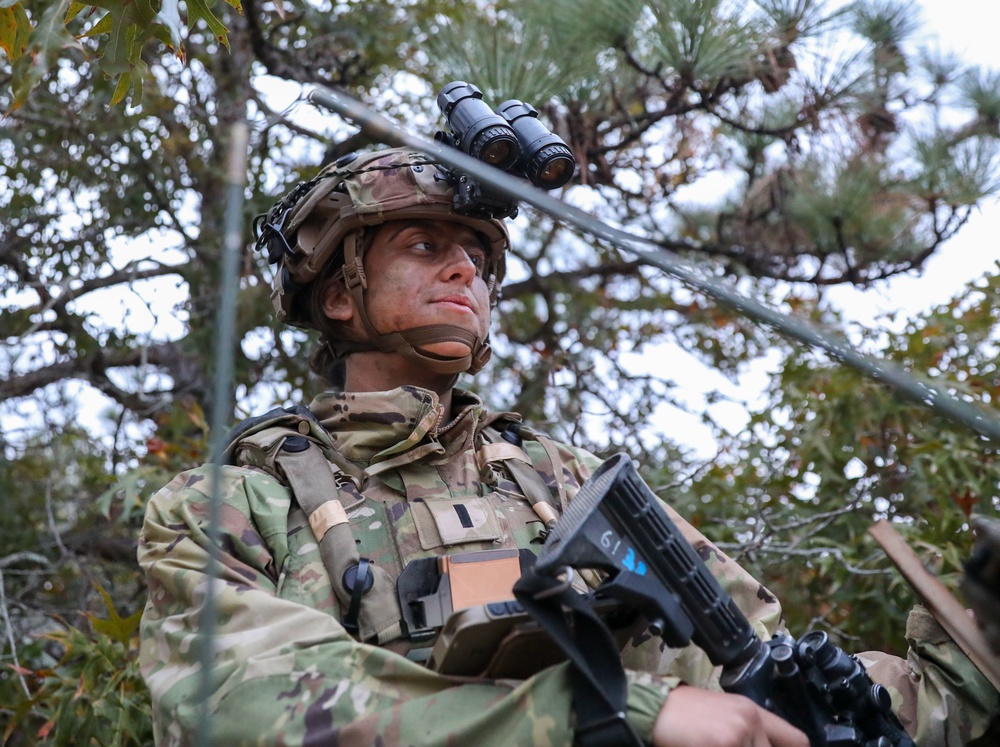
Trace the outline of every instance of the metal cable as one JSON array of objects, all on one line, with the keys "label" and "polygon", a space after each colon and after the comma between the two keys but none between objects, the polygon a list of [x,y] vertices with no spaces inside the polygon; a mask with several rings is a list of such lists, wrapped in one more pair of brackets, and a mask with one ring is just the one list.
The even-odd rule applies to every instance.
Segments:
[{"label": "metal cable", "polygon": [[217,583],[221,575],[221,564],[219,543],[222,496],[222,457],[229,423],[233,410],[234,351],[236,340],[236,304],[239,281],[239,266],[243,245],[243,208],[248,156],[249,128],[245,122],[238,122],[232,126],[227,173],[227,195],[216,329],[216,343],[211,426],[210,502],[207,529],[209,558],[206,570],[206,585],[199,623],[199,671],[198,720],[194,743],[198,747],[212,746],[210,701],[214,692],[213,673],[218,608],[216,601]]}]

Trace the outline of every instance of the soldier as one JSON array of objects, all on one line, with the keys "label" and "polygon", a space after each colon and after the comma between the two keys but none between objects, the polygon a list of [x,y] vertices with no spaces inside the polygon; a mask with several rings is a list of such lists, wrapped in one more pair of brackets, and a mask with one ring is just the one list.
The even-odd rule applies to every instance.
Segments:
[{"label": "soldier", "polygon": [[[280,320],[320,331],[321,345],[312,365],[331,379],[332,389],[304,408],[250,422],[235,441],[223,468],[220,583],[213,586],[218,612],[213,672],[215,690],[207,704],[218,744],[347,745],[572,745],[575,735],[568,664],[555,664],[518,679],[461,678],[438,673],[424,664],[429,644],[420,638],[397,593],[399,577],[423,559],[482,550],[538,548],[549,513],[564,508],[600,460],[529,429],[515,413],[490,413],[477,397],[454,386],[459,373],[478,371],[488,358],[490,316],[504,272],[509,236],[502,221],[454,210],[454,186],[444,169],[420,154],[388,150],[339,161],[274,205],[263,223],[260,242],[277,266],[273,298]],[[199,623],[208,587],[207,521],[212,471],[206,466],[179,475],[149,502],[138,555],[148,581],[149,599],[142,622],[142,671],[152,693],[158,745],[188,745],[198,715]],[[638,635],[623,651],[628,687],[626,721],[643,741],[656,745],[807,745],[804,734],[746,699],[721,692],[712,665],[696,647],[662,651],[657,640]],[[983,733],[1000,707],[997,694],[923,609],[916,609],[908,622],[909,662],[878,654],[863,656],[873,678],[892,688],[903,722],[921,745],[961,745]],[[762,586],[673,512],[669,513],[761,635],[767,638],[780,625],[780,605]]]}]

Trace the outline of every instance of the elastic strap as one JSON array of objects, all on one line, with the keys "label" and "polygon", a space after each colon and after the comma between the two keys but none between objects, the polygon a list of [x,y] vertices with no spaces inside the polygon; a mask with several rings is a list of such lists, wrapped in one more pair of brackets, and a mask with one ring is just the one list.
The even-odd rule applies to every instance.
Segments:
[{"label": "elastic strap", "polygon": [[337,525],[350,523],[346,512],[339,500],[331,500],[319,506],[313,513],[308,515],[308,520],[318,543],[322,541],[328,531]]}]

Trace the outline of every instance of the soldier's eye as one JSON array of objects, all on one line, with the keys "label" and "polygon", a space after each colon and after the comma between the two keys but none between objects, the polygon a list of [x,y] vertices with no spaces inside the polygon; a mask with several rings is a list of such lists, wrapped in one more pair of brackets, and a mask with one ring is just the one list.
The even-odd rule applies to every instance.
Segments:
[{"label": "soldier's eye", "polygon": [[485,253],[477,249],[467,249],[466,252],[470,260],[474,265],[481,276],[486,263]]}]

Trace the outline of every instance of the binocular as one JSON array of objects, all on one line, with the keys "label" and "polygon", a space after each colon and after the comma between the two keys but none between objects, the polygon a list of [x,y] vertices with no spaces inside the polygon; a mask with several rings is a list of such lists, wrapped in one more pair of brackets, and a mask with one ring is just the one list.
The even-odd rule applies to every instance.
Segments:
[{"label": "binocular", "polygon": [[[553,190],[565,185],[574,175],[576,161],[566,143],[539,120],[537,110],[529,104],[518,100],[505,101],[493,111],[483,99],[482,92],[474,85],[461,81],[455,81],[445,86],[438,95],[437,104],[447,120],[448,132],[437,132],[436,139],[458,148],[467,154],[490,165],[529,180],[535,186],[545,190]],[[480,209],[484,208],[500,217],[509,217],[516,213],[516,206],[511,206],[505,216],[502,210],[489,208],[490,199],[480,192],[469,198]]]}]

